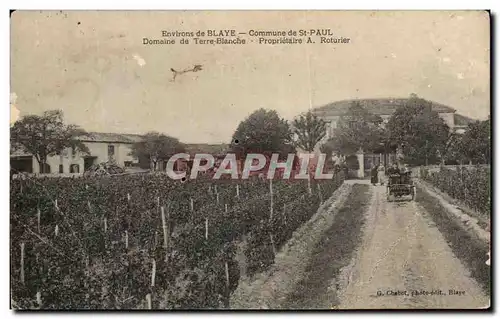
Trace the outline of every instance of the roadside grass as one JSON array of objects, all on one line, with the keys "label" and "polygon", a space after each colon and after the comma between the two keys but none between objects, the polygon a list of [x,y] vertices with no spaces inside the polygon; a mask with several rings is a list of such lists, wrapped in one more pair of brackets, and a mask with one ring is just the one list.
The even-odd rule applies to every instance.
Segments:
[{"label": "roadside grass", "polygon": [[418,186],[417,203],[423,206],[429,214],[436,226],[443,235],[457,258],[459,258],[469,270],[472,276],[480,285],[486,294],[490,294],[491,284],[491,267],[485,263],[488,258],[487,254],[489,250],[488,244],[483,241],[477,236],[467,231],[460,225],[460,221],[450,212],[435,198]]},{"label": "roadside grass", "polygon": [[336,297],[332,301],[328,290],[332,278],[336,278],[339,274],[341,269],[349,263],[354,252],[361,242],[361,238],[360,234],[364,223],[364,214],[369,203],[369,185],[356,184],[344,204],[335,217],[334,223],[324,234],[322,238],[313,251],[312,258],[309,262],[303,277],[289,294],[281,306],[284,309],[331,309],[338,301]]}]

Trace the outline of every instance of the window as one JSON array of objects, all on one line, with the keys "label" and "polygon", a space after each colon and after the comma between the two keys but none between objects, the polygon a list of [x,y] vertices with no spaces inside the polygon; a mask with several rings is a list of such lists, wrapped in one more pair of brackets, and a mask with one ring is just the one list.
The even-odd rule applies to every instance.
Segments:
[{"label": "window", "polygon": [[124,161],[124,166],[127,167],[131,167],[132,165],[132,161]]},{"label": "window", "polygon": [[336,122],[332,122],[329,130],[329,137],[333,137],[334,135],[334,134],[336,127],[337,122],[336,124]]},{"label": "window", "polygon": [[59,167],[59,173],[64,173],[64,169],[62,164],[60,164]]},{"label": "window", "polygon": [[40,173],[51,173],[51,166],[49,164],[45,163],[46,164],[40,164]]},{"label": "window", "polygon": [[115,154],[115,149],[114,145],[108,145],[108,158],[113,158]]},{"label": "window", "polygon": [[76,154],[76,150],[75,146],[71,146],[71,154],[72,158],[75,158]]},{"label": "window", "polygon": [[79,173],[79,165],[77,164],[72,164],[70,167],[70,173]]}]

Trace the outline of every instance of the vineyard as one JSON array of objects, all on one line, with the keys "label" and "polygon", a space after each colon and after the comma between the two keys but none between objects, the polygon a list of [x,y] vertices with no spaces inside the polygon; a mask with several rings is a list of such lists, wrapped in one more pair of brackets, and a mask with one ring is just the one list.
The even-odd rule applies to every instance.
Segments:
[{"label": "vineyard", "polygon": [[491,167],[477,166],[475,167],[463,167],[449,168],[441,167],[437,172],[430,172],[424,168],[421,171],[420,176],[426,181],[430,183],[453,198],[458,200],[468,207],[475,210],[481,214],[489,217],[491,213]]},{"label": "vineyard", "polygon": [[11,182],[11,295],[14,309],[200,309],[228,308],[230,293],[236,289],[240,276],[240,268],[236,259],[236,245],[245,237],[247,241],[244,253],[247,260],[246,273],[250,275],[264,271],[272,265],[276,253],[298,227],[308,220],[343,182],[343,174],[336,175],[333,180],[313,181],[272,181],[258,179],[242,181],[189,180],[184,182],[170,180],[167,176],[150,174],[100,178],[58,178],[15,180]]}]

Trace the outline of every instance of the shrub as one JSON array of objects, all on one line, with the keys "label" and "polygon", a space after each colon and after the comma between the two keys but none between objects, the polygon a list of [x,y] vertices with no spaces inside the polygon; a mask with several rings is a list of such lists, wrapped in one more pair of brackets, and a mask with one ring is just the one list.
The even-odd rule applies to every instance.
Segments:
[{"label": "shrub", "polygon": [[471,167],[459,166],[454,169],[441,167],[438,172],[430,172],[425,169],[421,169],[421,178],[429,182],[433,185],[453,198],[459,201],[470,208],[480,213],[485,216],[490,216],[491,210],[491,168],[482,166]]}]

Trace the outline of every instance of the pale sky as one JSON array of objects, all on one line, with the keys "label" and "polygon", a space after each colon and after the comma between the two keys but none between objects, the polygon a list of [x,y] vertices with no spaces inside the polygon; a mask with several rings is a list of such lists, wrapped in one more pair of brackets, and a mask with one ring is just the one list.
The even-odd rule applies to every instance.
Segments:
[{"label": "pale sky", "polygon": [[[489,115],[490,105],[490,22],[487,12],[471,11],[370,12],[340,11],[199,12],[135,11],[33,11],[13,13],[11,20],[11,95],[21,115],[62,108],[67,122],[78,124],[88,131],[127,133],[143,133],[154,130],[174,136],[187,143],[227,143],[240,121],[259,108],[275,109],[283,118],[290,119],[307,109],[343,99],[389,97],[408,97],[411,93],[456,108],[458,113],[474,118],[483,119]],[[244,35],[247,45],[184,45],[177,43],[173,45],[142,45],[143,38],[161,39],[161,31],[192,31],[212,29],[234,29],[238,31],[307,29],[330,28],[336,36],[350,37],[350,44],[259,45],[256,38]],[[196,64],[204,65],[202,72],[181,74],[173,83],[170,68],[178,70],[191,68]]]}]

